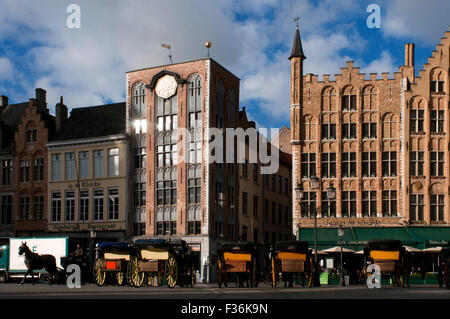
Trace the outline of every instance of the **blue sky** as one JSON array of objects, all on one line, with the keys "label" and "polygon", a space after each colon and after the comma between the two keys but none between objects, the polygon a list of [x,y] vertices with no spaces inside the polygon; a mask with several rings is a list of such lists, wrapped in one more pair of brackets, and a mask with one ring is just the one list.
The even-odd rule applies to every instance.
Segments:
[{"label": "blue sky", "polygon": [[[240,106],[246,106],[250,117],[261,127],[280,127],[289,124],[289,94],[290,68],[288,59],[295,30],[294,17],[299,16],[303,48],[306,56],[305,73],[324,74],[337,74],[347,61],[352,59],[362,72],[396,72],[404,60],[404,43],[416,43],[416,71],[420,70],[450,24],[450,2],[439,0],[396,0],[366,1],[299,0],[293,1],[271,0],[136,0],[128,1],[102,0],[93,1],[81,0],[0,0],[0,93],[8,96],[11,104],[25,101],[34,96],[34,89],[39,86],[47,91],[49,106],[51,113],[62,94],[69,108],[123,101],[125,97],[125,71],[167,63],[167,51],[160,47],[160,43],[171,43],[174,63],[206,57],[205,41],[212,41],[211,56],[241,79]],[[68,29],[66,23],[67,17],[66,8],[73,2],[81,7],[81,29]],[[377,3],[381,9],[381,29],[369,29],[366,24],[368,4]]]}]

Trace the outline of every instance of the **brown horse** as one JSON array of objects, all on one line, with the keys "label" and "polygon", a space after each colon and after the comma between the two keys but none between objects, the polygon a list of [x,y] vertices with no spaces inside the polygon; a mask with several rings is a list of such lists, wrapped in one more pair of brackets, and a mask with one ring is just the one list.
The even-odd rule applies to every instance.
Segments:
[{"label": "brown horse", "polygon": [[32,283],[35,284],[34,279],[34,274],[33,270],[44,269],[52,276],[50,283],[56,279],[57,271],[56,260],[54,256],[50,255],[41,255],[32,252],[25,242],[20,245],[19,250],[19,255],[25,254],[25,263],[28,270],[20,284],[24,284],[25,279],[29,273],[32,277]]}]

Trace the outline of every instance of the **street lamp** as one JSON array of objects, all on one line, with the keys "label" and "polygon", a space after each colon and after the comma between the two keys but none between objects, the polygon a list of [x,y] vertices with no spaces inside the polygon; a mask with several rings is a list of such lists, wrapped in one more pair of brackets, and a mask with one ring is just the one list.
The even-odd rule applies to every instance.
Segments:
[{"label": "street lamp", "polygon": [[344,230],[341,225],[338,230],[338,235],[340,239],[340,246],[341,250],[340,255],[340,280],[341,286],[345,286],[345,284],[343,274],[343,248],[342,239],[344,235]]},{"label": "street lamp", "polygon": [[[312,216],[314,216],[314,254],[313,277],[313,287],[320,287],[320,277],[318,269],[318,257],[317,250],[318,252],[317,246],[318,242],[317,237],[317,211],[321,209],[314,206],[308,207]],[[320,190],[320,180],[315,176],[310,177],[310,188],[315,191]],[[299,202],[303,199],[304,193],[303,189],[302,184],[299,183],[295,189],[297,199]],[[336,194],[335,188],[331,185],[327,190],[327,198],[331,200],[335,198]],[[312,199],[313,204],[315,201],[315,192],[313,192],[314,196]]]}]

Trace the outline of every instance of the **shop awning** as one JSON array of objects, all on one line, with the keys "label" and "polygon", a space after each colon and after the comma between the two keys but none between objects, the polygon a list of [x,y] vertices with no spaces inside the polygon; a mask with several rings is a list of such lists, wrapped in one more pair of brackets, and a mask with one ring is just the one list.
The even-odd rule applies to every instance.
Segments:
[{"label": "shop awning", "polygon": [[[322,250],[341,245],[346,248],[358,251],[364,248],[369,240],[376,239],[396,239],[402,241],[403,246],[408,246],[420,249],[448,245],[450,241],[450,227],[437,227],[416,226],[412,227],[354,227],[344,228],[344,235],[341,239],[338,235],[338,228],[317,228],[317,233],[318,249]],[[308,242],[311,249],[314,247],[314,228],[299,228],[299,240]]]},{"label": "shop awning", "polygon": [[421,249],[440,246],[447,246],[450,241],[450,227],[431,227],[423,226],[421,227],[408,227],[408,230],[420,239],[420,242],[417,248],[421,248]]}]

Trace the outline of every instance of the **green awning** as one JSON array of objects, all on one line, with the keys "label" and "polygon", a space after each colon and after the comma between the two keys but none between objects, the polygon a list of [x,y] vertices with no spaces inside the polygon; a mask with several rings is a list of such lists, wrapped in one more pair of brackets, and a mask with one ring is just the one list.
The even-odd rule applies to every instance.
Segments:
[{"label": "green awning", "polygon": [[420,242],[418,248],[424,249],[425,248],[441,246],[446,246],[450,241],[450,227],[437,227],[423,226],[421,227],[408,227],[408,230],[412,232],[416,237],[420,238]]},{"label": "green awning", "polygon": [[372,228],[366,227],[362,228],[354,228],[355,233],[358,241],[367,243],[369,241],[373,239],[394,239],[402,241],[403,245],[411,246],[415,247],[417,243],[408,233],[404,227],[374,227]]},{"label": "green awning", "polygon": [[[338,228],[317,228],[317,235],[318,249],[319,251],[333,247],[339,246],[341,242],[341,239],[338,235]],[[308,242],[310,248],[314,248],[314,228],[299,228],[299,240]],[[343,246],[347,248],[354,249],[345,243],[354,241],[352,232],[348,229],[344,229],[344,235],[342,239]]]},{"label": "green awning", "polygon": [[[333,247],[339,246],[341,243],[343,247],[355,250],[360,250],[364,248],[369,240],[376,239],[396,239],[402,241],[403,245],[424,249],[429,247],[444,246],[450,241],[450,227],[425,227],[356,227],[344,228],[344,235],[341,241],[338,235],[338,228],[317,228],[317,232],[318,250],[322,250]],[[307,241],[310,247],[314,248],[314,228],[299,228],[299,240]]]}]

